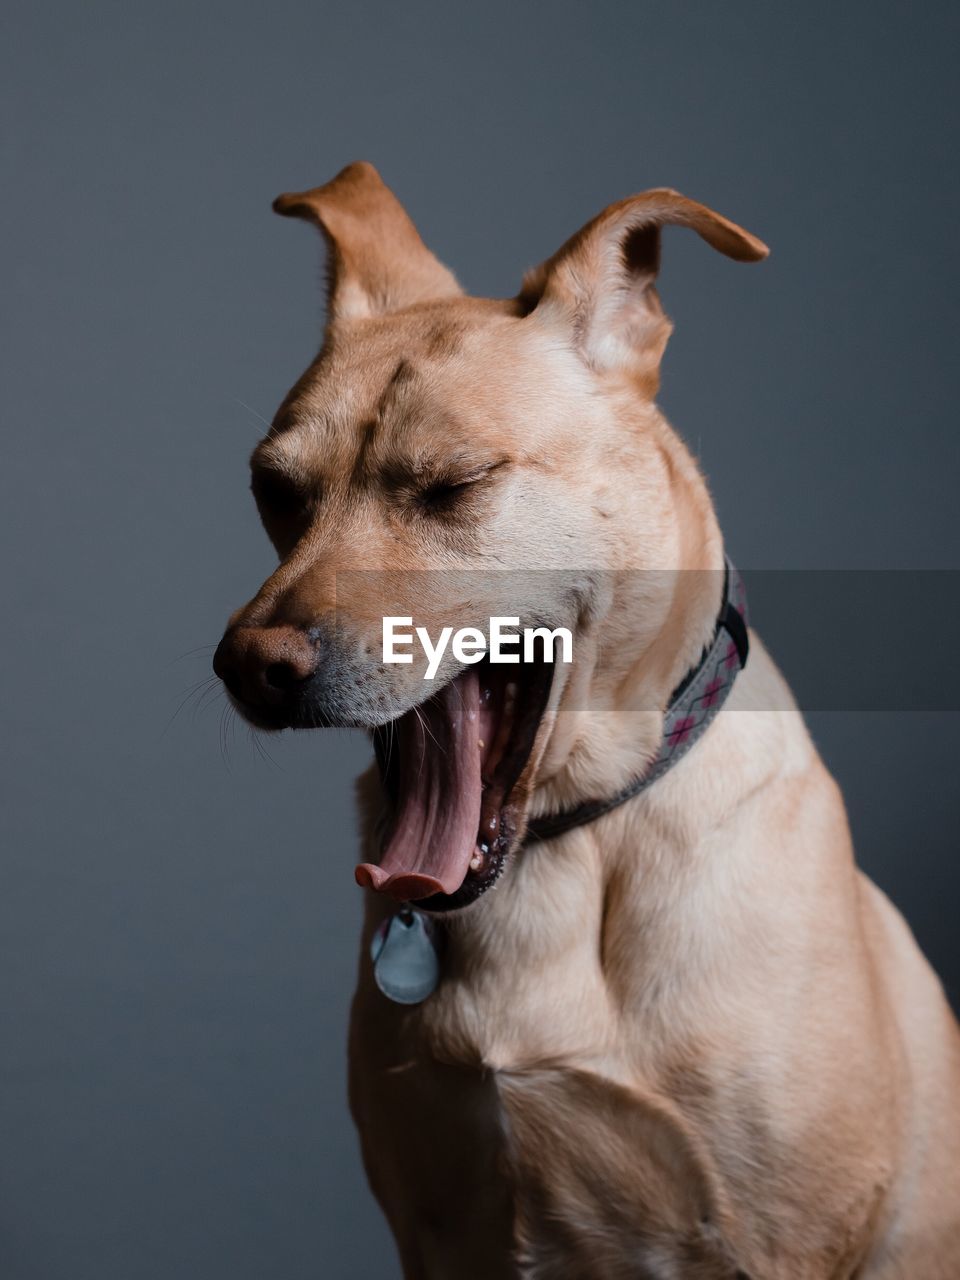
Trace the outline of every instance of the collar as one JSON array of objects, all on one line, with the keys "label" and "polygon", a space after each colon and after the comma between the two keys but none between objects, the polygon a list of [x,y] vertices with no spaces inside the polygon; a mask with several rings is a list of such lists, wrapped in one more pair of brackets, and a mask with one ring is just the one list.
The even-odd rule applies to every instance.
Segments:
[{"label": "collar", "polygon": [[[725,702],[741,669],[745,666],[749,648],[745,589],[741,577],[728,558],[725,562],[724,592],[712,639],[705,648],[697,664],[686,675],[671,695],[665,714],[663,735],[658,753],[643,772],[614,794],[606,797],[584,800],[573,808],[531,819],[519,847],[554,838],[598,819],[646,790],[674,766],[701,738]],[[437,895],[416,902],[416,909],[441,918],[451,916],[474,900],[457,901],[457,895]]]},{"label": "collar", "polygon": [[611,796],[586,800],[572,808],[531,819],[521,846],[553,838],[594,821],[642,793],[678,763],[703,735],[725,702],[740,671],[745,666],[749,650],[746,597],[743,580],[728,558],[725,562],[724,593],[712,640],[705,648],[696,666],[689,671],[671,695],[665,715],[663,735],[659,751],[644,771]]}]

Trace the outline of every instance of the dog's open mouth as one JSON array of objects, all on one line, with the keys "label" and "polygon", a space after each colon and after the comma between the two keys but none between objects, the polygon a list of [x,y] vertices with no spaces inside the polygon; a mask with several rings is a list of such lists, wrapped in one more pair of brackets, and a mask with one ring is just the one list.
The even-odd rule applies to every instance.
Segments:
[{"label": "dog's open mouth", "polygon": [[520,786],[549,697],[554,666],[545,662],[495,666],[486,661],[465,670],[430,699],[374,733],[377,756],[392,810],[378,866],[367,862],[355,869],[359,885],[386,892],[401,901],[417,901],[420,906],[443,910],[468,904],[497,881],[520,831],[524,800]]}]

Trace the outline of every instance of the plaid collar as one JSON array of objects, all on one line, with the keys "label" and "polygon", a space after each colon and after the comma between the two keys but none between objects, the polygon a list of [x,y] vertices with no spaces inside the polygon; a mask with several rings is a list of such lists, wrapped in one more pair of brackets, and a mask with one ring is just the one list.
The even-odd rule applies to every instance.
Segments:
[{"label": "plaid collar", "polygon": [[742,578],[728,558],[725,563],[724,594],[712,640],[705,648],[698,663],[684,678],[674,691],[667,706],[660,749],[645,771],[612,796],[585,800],[573,808],[531,819],[522,845],[550,839],[587,824],[608,813],[644,791],[673,767],[701,738],[725,702],[740,671],[746,664],[749,649],[746,596]]}]

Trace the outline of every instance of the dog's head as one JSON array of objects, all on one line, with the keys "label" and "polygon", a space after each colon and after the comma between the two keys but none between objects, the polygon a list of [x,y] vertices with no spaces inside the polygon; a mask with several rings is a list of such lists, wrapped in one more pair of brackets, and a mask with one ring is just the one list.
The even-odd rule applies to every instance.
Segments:
[{"label": "dog's head", "polygon": [[[524,822],[525,808],[563,697],[578,682],[601,701],[616,688],[675,611],[675,589],[636,588],[631,621],[611,622],[616,571],[715,567],[719,544],[707,514],[693,529],[680,508],[697,485],[695,469],[654,407],[660,360],[671,330],[655,290],[661,226],[686,225],[731,258],[749,262],[766,256],[766,246],[721,216],[670,190],[654,190],[610,206],[525,279],[515,300],[470,299],[424,245],[407,214],[370,165],[355,163],[324,187],[277,199],[276,211],[317,223],[329,246],[329,322],[321,352],[288,395],[252,458],[252,486],[258,510],[282,562],[254,598],[233,616],[213,662],[241,713],[261,728],[355,725],[375,729],[395,820],[380,866],[360,869],[359,880],[408,900],[439,893],[467,898],[495,879]],[[492,616],[518,617],[521,626],[567,627],[578,645],[571,670],[541,660],[514,666],[467,665],[448,647],[433,681],[424,680],[426,657],[393,666],[383,661],[383,619],[406,616],[436,638],[443,627],[486,629]],[[664,658],[671,671],[683,654]]]}]

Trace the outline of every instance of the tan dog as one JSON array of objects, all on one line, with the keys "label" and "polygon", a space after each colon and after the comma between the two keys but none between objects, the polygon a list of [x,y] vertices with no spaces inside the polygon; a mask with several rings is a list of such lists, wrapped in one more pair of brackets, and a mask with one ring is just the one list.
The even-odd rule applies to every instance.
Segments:
[{"label": "tan dog", "polygon": [[[712,637],[723,588],[723,545],[707,491],[692,459],[653,403],[669,327],[654,290],[662,225],[686,225],[732,259],[760,260],[766,247],[723,217],[671,191],[652,191],[611,206],[526,279],[517,300],[470,300],[424,246],[403,210],[369,165],[352,165],[325,187],[277,201],[277,210],[317,222],[331,246],[330,321],[323,350],[292,391],[253,458],[253,491],[283,563],[229,627],[214,662],[242,711],[258,725],[390,725],[380,765],[361,781],[367,852],[357,878],[370,887],[350,1039],[351,1099],[371,1183],[395,1234],[409,1280],[752,1277],[953,1280],[960,1276],[960,1037],[939,985],[893,906],[855,869],[842,802],[776,669],[757,640],[724,710],[685,758],[637,798],[555,839],[519,846],[530,817],[616,792],[658,751],[667,699]],[[521,574],[528,618],[575,630],[574,665],[522,670],[507,684],[493,667],[464,666],[448,655],[432,686],[419,664],[385,667],[379,647],[381,617],[403,602],[426,622],[468,626],[499,611],[503,569]],[[374,931],[403,898],[442,904],[446,946],[438,989],[416,1007],[390,1003],[374,985],[369,950]]]}]

